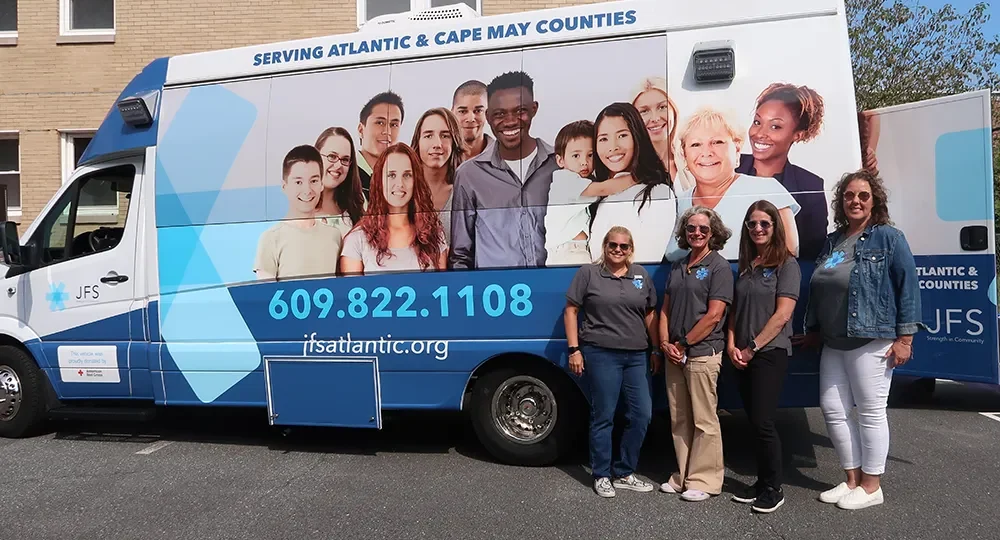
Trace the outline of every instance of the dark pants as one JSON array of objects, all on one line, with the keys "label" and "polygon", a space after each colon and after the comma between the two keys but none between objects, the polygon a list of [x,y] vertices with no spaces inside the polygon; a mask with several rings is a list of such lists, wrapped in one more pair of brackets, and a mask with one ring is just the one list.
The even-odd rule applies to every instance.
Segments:
[{"label": "dark pants", "polygon": [[[590,345],[581,345],[581,351],[584,357],[585,376],[589,377],[591,397],[590,434],[590,455],[594,478],[608,477],[615,478],[628,476],[635,471],[640,451],[651,419],[652,407],[647,376],[648,366],[646,352],[603,348]],[[620,396],[624,392],[625,424],[621,439],[619,455],[612,466],[612,433],[613,423]]]},{"label": "dark pants", "polygon": [[787,369],[788,361],[787,351],[783,349],[773,349],[758,352],[743,370],[736,370],[739,383],[739,389],[744,406],[756,436],[755,450],[758,472],[758,484],[780,489],[781,485],[782,453],[780,440],[775,426],[774,419]]}]

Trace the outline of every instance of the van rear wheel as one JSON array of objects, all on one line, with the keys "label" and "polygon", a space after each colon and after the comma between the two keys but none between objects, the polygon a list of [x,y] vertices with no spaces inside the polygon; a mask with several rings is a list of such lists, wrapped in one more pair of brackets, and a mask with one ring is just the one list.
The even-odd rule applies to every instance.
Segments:
[{"label": "van rear wheel", "polygon": [[0,437],[17,438],[28,436],[35,432],[44,422],[46,413],[44,394],[43,375],[31,357],[22,349],[9,345],[0,345]]},{"label": "van rear wheel", "polygon": [[559,377],[550,371],[537,368],[502,367],[488,372],[480,377],[473,389],[471,403],[472,423],[479,439],[489,452],[500,461],[511,465],[540,466],[552,464],[573,444],[578,432],[581,411],[577,397],[578,392],[565,377]]}]

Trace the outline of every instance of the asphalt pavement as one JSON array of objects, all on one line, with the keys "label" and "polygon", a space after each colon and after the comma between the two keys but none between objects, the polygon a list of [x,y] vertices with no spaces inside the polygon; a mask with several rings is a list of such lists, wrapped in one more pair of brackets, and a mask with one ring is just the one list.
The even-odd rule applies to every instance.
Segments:
[{"label": "asphalt pavement", "polygon": [[[267,426],[264,411],[187,409],[163,414],[144,424],[76,422],[55,424],[55,431],[25,440],[0,440],[0,532],[7,539],[345,538],[349,539],[414,538],[454,539],[497,538],[675,538],[690,540],[705,538],[908,538],[997,538],[1000,510],[993,497],[1000,489],[1000,472],[995,464],[1000,432],[1000,419],[982,413],[1000,412],[1000,393],[995,388],[941,383],[931,399],[897,398],[889,413],[892,439],[887,473],[883,481],[886,504],[852,513],[816,501],[817,494],[842,480],[819,409],[786,409],[779,412],[779,429],[784,441],[786,504],[772,515],[753,514],[748,506],[730,502],[730,494],[753,481],[752,441],[743,411],[722,412],[727,470],[725,494],[701,503],[687,503],[672,495],[621,491],[615,499],[599,499],[590,487],[585,448],[564,463],[539,469],[497,464],[483,451],[462,414],[412,413],[388,415],[382,432],[306,429],[289,432]],[[675,468],[666,419],[655,419],[641,457],[639,474],[659,484]]]}]

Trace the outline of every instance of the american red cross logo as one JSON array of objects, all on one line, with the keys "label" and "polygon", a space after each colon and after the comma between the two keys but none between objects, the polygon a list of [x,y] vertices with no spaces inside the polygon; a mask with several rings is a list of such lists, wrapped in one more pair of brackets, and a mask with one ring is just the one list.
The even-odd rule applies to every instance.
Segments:
[{"label": "american red cross logo", "polygon": [[85,373],[81,370],[79,370],[78,373],[79,376],[83,376],[84,374]]}]

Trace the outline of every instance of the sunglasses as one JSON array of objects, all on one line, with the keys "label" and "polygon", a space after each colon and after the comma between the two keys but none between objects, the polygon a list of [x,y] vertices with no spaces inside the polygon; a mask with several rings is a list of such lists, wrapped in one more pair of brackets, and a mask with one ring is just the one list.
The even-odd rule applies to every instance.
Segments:
[{"label": "sunglasses", "polygon": [[845,201],[852,201],[855,197],[863,202],[867,202],[871,197],[871,193],[866,191],[856,193],[852,191],[844,191],[843,197]]},{"label": "sunglasses", "polygon": [[630,250],[631,246],[629,243],[608,242],[607,247],[608,251],[613,251],[620,248],[622,252],[626,252]]},{"label": "sunglasses", "polygon": [[769,230],[773,224],[767,220],[755,221],[757,220],[750,220],[746,222],[746,227],[750,230],[756,229],[759,225],[762,230]]},{"label": "sunglasses", "polygon": [[709,226],[703,225],[698,226],[690,224],[686,226],[686,233],[693,233],[699,230],[703,234],[709,234],[711,230]]}]

